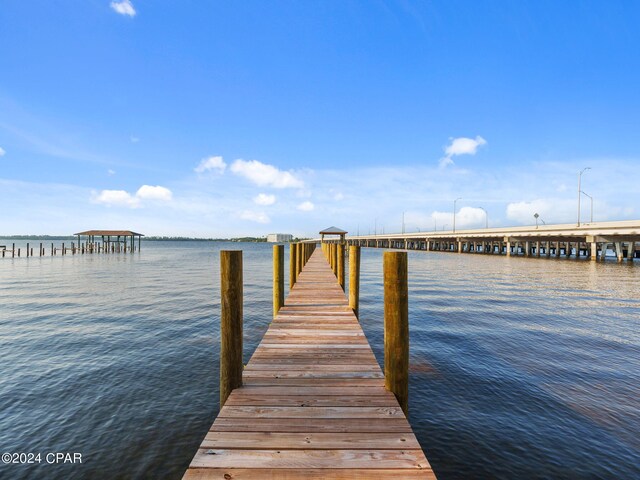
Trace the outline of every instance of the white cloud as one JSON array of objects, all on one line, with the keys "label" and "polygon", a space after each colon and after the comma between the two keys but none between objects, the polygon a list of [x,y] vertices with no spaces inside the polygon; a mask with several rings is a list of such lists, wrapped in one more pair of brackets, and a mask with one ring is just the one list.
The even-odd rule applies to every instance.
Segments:
[{"label": "white cloud", "polygon": [[551,219],[557,217],[557,213],[558,208],[563,202],[558,203],[545,199],[538,199],[531,202],[515,202],[507,205],[507,217],[508,219],[523,225],[530,225],[535,222],[534,214],[538,214],[543,220],[548,222]]},{"label": "white cloud", "polygon": [[241,219],[255,222],[263,224],[266,224],[270,222],[270,218],[266,214],[262,212],[257,212],[245,210],[239,214]]},{"label": "white cloud", "polygon": [[[455,216],[456,230],[470,228],[477,228],[484,227],[486,223],[485,213],[482,209],[473,207],[462,207],[457,211]],[[453,212],[434,211],[431,215],[432,222],[433,224],[431,228],[437,228],[438,231],[443,230],[453,230]],[[431,229],[428,226],[427,230]]]},{"label": "white cloud", "polygon": [[315,207],[313,203],[309,201],[305,201],[297,206],[297,209],[303,211],[310,211],[314,210]]},{"label": "white cloud", "polygon": [[133,208],[137,208],[140,202],[139,198],[134,197],[124,190],[102,190],[99,194],[94,197],[93,201],[96,203],[103,204],[109,206],[120,206]]},{"label": "white cloud", "polygon": [[111,176],[115,175],[116,173],[117,172],[112,169],[108,169],[107,172],[108,175]]},{"label": "white cloud", "polygon": [[337,201],[340,201],[344,199],[344,195],[341,192],[337,192],[339,193],[334,194],[333,199]]},{"label": "white cloud", "polygon": [[456,214],[456,228],[481,227],[485,226],[486,222],[485,212],[482,209],[473,207],[462,207]]},{"label": "white cloud", "polygon": [[136,197],[143,199],[165,201],[171,201],[173,196],[172,191],[165,187],[159,186],[142,185],[136,193]]},{"label": "white cloud", "polygon": [[212,156],[202,160],[199,164],[194,170],[195,172],[200,173],[204,173],[208,171],[216,171],[219,173],[223,173],[225,170],[227,165],[221,156]]},{"label": "white cloud", "polygon": [[253,198],[254,203],[261,205],[267,206],[275,203],[276,199],[275,195],[260,193],[260,194]]},{"label": "white cloud", "polygon": [[234,161],[230,168],[233,173],[246,178],[258,186],[269,186],[275,188],[304,188],[303,181],[294,176],[290,171],[282,171],[272,165],[266,164],[256,160],[247,161],[239,159]]},{"label": "white cloud", "polygon": [[6,153],[6,152],[1,146],[0,148],[0,157],[5,155]]},{"label": "white cloud", "polygon": [[130,0],[123,0],[119,1],[113,1],[110,3],[110,7],[119,14],[128,16],[132,17],[136,15],[136,12]]},{"label": "white cloud", "polygon": [[143,200],[152,201],[162,201],[167,202],[172,200],[173,194],[168,188],[159,186],[142,185],[138,190],[135,195],[123,190],[103,190],[98,194],[93,192],[92,202],[109,206],[116,206],[133,208],[137,208],[141,206]]},{"label": "white cloud", "polygon": [[440,167],[443,168],[454,163],[452,159],[453,156],[464,155],[475,155],[480,146],[486,145],[486,140],[480,136],[476,136],[475,139],[465,137],[451,138],[451,143],[445,147],[445,157],[441,158],[439,162]]}]

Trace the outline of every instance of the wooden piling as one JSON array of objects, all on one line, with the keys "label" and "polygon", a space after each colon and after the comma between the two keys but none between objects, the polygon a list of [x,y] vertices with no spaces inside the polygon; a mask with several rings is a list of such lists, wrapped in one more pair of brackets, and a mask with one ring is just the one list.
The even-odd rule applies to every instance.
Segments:
[{"label": "wooden piling", "polygon": [[296,248],[296,243],[290,243],[290,270],[289,274],[290,278],[290,289],[292,289],[296,282],[297,276],[297,271]]},{"label": "wooden piling", "polygon": [[220,357],[220,408],[223,407],[232,390],[242,385],[243,356],[243,272],[242,251],[220,251],[221,314],[220,321],[221,338]]},{"label": "wooden piling", "polygon": [[343,291],[345,290],[345,258],[344,260],[345,252],[345,246],[342,244],[337,244],[337,276],[339,285],[342,287]]},{"label": "wooden piling", "polygon": [[383,261],[384,267],[384,359],[385,388],[394,393],[403,411],[408,415],[408,384],[409,350],[408,300],[407,261],[407,252],[385,252]]},{"label": "wooden piling", "polygon": [[334,275],[337,277],[338,275],[338,245],[334,243],[333,245],[332,243],[332,262]]},{"label": "wooden piling", "polygon": [[360,280],[360,246],[349,246],[349,306],[350,306],[357,318],[359,311],[359,286]]},{"label": "wooden piling", "polygon": [[280,309],[284,304],[284,245],[274,245],[273,248],[273,315],[276,316]]}]

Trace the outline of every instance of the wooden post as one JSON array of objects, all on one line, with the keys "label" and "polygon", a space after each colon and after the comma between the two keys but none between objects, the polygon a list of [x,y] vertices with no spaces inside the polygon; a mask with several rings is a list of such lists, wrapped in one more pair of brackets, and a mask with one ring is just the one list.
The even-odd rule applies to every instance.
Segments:
[{"label": "wooden post", "polygon": [[289,271],[290,277],[290,289],[292,289],[296,282],[297,278],[297,265],[296,252],[297,252],[295,243],[290,243],[289,247],[290,249],[290,273]]},{"label": "wooden post", "polygon": [[243,274],[242,251],[220,251],[221,314],[220,321],[221,340],[220,357],[220,408],[223,407],[232,390],[242,386],[243,354]]},{"label": "wooden post", "polygon": [[337,277],[338,275],[338,246],[335,242],[332,246],[333,247],[332,251],[333,271],[335,276]]},{"label": "wooden post", "polygon": [[359,311],[359,293],[360,271],[360,246],[349,246],[349,304],[357,318]]},{"label": "wooden post", "polygon": [[407,252],[384,252],[384,357],[385,385],[386,389],[394,393],[404,413],[408,415],[408,383],[409,349],[408,302],[407,263]]},{"label": "wooden post", "polygon": [[337,244],[337,275],[338,281],[344,292],[345,289],[345,258],[344,260],[345,252],[345,246],[342,244]]},{"label": "wooden post", "polygon": [[29,255],[29,243],[27,243],[26,250],[26,256],[28,259]]},{"label": "wooden post", "polygon": [[276,316],[279,310],[284,304],[284,245],[274,245],[273,248],[273,315]]},{"label": "wooden post", "polygon": [[298,277],[302,270],[303,264],[303,243],[297,243],[296,246],[297,250],[296,254],[297,262],[297,273],[296,278]]},{"label": "wooden post", "polygon": [[12,258],[16,257],[15,256],[15,243],[12,243]]}]

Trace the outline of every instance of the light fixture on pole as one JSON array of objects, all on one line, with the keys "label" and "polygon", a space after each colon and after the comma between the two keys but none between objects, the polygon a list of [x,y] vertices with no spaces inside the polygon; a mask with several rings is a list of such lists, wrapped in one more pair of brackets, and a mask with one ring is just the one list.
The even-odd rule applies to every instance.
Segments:
[{"label": "light fixture on pole", "polygon": [[578,174],[578,210],[577,225],[579,228],[580,224],[580,211],[581,191],[581,177],[584,172],[591,169],[590,167],[585,167],[585,168],[581,170]]},{"label": "light fixture on pole", "polygon": [[402,234],[406,233],[405,232],[405,212],[403,212],[402,215]]},{"label": "light fixture on pole", "polygon": [[539,214],[537,213],[535,213],[534,216],[536,223],[536,230],[538,227],[538,222]]},{"label": "light fixture on pole", "polygon": [[590,199],[590,223],[593,223],[593,197],[583,191],[580,192]]},{"label": "light fixture on pole", "polygon": [[453,227],[452,232],[455,233],[455,228],[456,210],[456,202],[462,198],[460,197],[454,200],[453,215]]}]

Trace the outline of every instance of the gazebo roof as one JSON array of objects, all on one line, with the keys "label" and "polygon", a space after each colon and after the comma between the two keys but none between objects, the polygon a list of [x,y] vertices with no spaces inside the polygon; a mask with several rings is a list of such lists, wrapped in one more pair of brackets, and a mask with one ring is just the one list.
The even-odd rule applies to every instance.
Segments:
[{"label": "gazebo roof", "polygon": [[89,230],[83,232],[75,233],[74,235],[81,235],[102,236],[145,236],[142,234],[131,231],[125,230]]},{"label": "gazebo roof", "polygon": [[334,226],[333,226],[318,232],[322,235],[340,235],[347,234],[348,232]]}]

